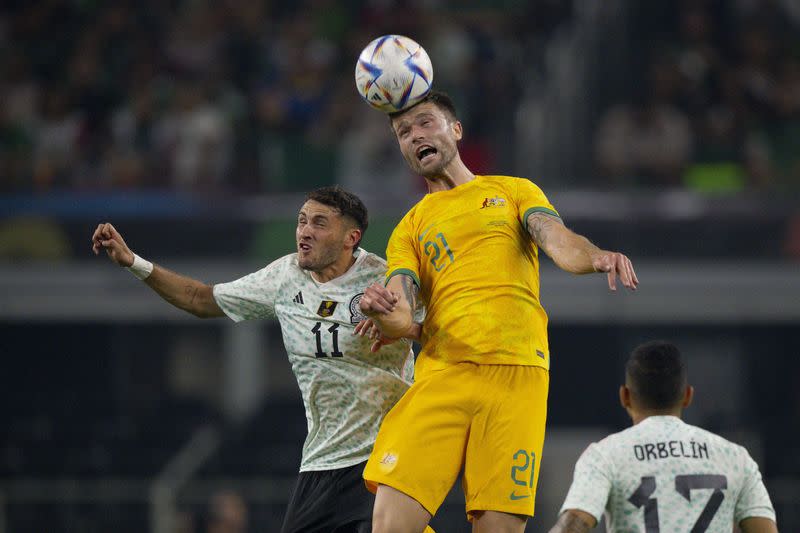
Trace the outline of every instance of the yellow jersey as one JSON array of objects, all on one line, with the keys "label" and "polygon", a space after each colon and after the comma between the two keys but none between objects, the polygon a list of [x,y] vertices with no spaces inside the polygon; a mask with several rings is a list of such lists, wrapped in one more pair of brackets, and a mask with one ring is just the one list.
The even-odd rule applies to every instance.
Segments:
[{"label": "yellow jersey", "polygon": [[422,330],[422,350],[417,361],[417,375],[461,362],[549,367],[549,353],[547,337],[547,316],[539,300],[538,249],[525,227],[528,214],[539,211],[559,216],[540,188],[527,179],[503,176],[476,176],[474,180],[451,189],[428,194],[406,214],[393,232],[387,247],[387,280],[398,274],[406,274],[414,278],[420,288],[420,298],[427,308]]}]

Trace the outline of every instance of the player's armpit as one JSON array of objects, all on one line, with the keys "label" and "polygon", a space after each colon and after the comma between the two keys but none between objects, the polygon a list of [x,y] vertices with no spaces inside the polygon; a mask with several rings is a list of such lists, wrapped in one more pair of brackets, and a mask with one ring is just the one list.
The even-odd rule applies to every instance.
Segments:
[{"label": "player's armpit", "polygon": [[742,532],[743,533],[777,533],[778,531],[776,523],[771,519],[764,517],[751,517],[743,520],[738,524]]},{"label": "player's armpit", "polygon": [[568,509],[560,516],[557,522],[548,533],[585,533],[594,528],[597,524],[597,520],[590,514],[577,509]]}]

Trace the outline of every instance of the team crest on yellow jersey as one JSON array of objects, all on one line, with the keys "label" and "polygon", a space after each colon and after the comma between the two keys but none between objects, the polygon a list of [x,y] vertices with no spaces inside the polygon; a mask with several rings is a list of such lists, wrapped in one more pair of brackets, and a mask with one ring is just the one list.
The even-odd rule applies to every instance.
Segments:
[{"label": "team crest on yellow jersey", "polygon": [[485,198],[482,204],[481,209],[495,207],[504,207],[506,204],[506,200],[500,196],[496,196],[492,198]]},{"label": "team crest on yellow jersey", "polygon": [[327,317],[331,316],[334,312],[337,305],[336,301],[323,300],[320,305],[317,311],[317,314],[322,317]]}]

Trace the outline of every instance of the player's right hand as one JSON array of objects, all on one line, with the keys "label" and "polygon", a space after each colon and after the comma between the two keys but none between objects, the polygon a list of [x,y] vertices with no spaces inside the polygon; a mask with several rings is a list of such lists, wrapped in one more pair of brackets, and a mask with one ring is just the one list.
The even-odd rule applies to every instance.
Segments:
[{"label": "player's right hand", "polygon": [[596,272],[603,272],[607,273],[608,285],[610,290],[616,291],[616,279],[618,275],[624,287],[634,290],[637,289],[639,281],[629,258],[621,253],[602,250],[596,256],[592,258],[592,265]]},{"label": "player's right hand", "polygon": [[395,308],[399,298],[387,288],[380,283],[376,282],[365,289],[364,293],[360,300],[359,305],[361,312],[368,316],[372,316],[391,313]]},{"label": "player's right hand", "polygon": [[133,265],[134,256],[133,252],[129,249],[122,237],[110,223],[100,223],[92,236],[92,249],[96,256],[99,254],[101,249],[104,249],[110,259],[120,266],[127,267]]},{"label": "player's right hand", "polygon": [[373,319],[368,318],[359,322],[354,329],[354,334],[362,336],[362,337],[367,336],[372,342],[370,350],[372,353],[376,353],[383,346],[391,344],[400,339],[384,336]]}]

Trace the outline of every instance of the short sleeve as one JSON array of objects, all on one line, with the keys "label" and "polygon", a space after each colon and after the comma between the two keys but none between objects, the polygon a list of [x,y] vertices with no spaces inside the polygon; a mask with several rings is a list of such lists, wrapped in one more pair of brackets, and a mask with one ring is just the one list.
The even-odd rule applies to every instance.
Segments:
[{"label": "short sleeve", "polygon": [[745,469],[746,474],[743,487],[735,506],[734,514],[734,518],[736,525],[746,518],[759,517],[769,518],[774,521],[776,516],[757,464],[745,450],[744,452],[746,464]]},{"label": "short sleeve", "polygon": [[598,450],[596,444],[592,444],[586,449],[577,462],[575,467],[573,481],[559,514],[569,509],[581,510],[594,516],[596,520],[600,522],[606,506],[612,483],[611,466]]},{"label": "short sleeve", "polygon": [[387,282],[392,277],[399,274],[403,274],[411,276],[420,288],[420,269],[418,253],[409,216],[407,215],[398,224],[394,230],[389,240],[387,247],[387,274],[386,278]]},{"label": "short sleeve", "polygon": [[280,285],[284,277],[286,258],[280,258],[262,269],[231,282],[218,284],[213,287],[214,299],[226,315],[236,322],[247,320],[266,318],[273,318],[275,314],[275,302]]},{"label": "short sleeve", "polygon": [[529,180],[521,178],[515,181],[518,181],[517,197],[516,202],[518,211],[518,215],[523,226],[526,225],[528,216],[532,213],[537,212],[543,212],[560,218],[559,214],[539,187]]}]

